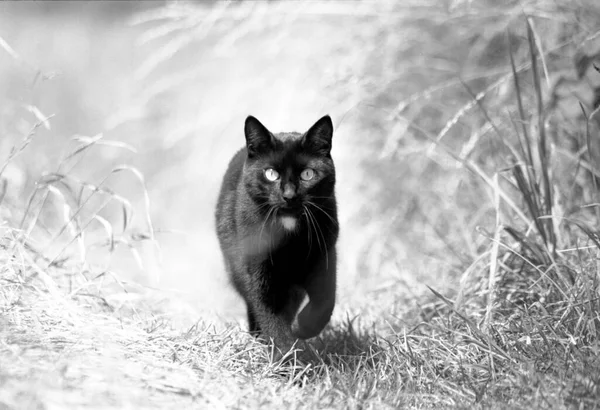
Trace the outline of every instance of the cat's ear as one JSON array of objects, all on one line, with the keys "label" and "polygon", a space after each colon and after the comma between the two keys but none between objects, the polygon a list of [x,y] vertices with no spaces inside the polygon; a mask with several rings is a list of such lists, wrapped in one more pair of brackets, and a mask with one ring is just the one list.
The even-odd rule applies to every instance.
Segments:
[{"label": "cat's ear", "polygon": [[303,146],[312,151],[326,156],[330,154],[332,146],[333,125],[330,117],[327,115],[317,121],[303,136]]},{"label": "cat's ear", "polygon": [[252,116],[248,116],[246,119],[244,129],[246,141],[246,145],[249,157],[251,157],[269,151],[272,147],[272,135],[269,131],[259,120]]}]

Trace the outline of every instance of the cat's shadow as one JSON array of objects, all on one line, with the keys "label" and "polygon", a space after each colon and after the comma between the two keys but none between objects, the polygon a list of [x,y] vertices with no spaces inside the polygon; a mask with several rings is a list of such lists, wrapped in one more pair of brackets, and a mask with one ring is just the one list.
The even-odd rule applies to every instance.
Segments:
[{"label": "cat's shadow", "polygon": [[291,376],[301,385],[320,379],[319,375],[329,373],[333,371],[348,372],[354,372],[361,369],[374,368],[380,361],[386,345],[385,340],[368,331],[355,329],[351,321],[328,325],[321,335],[306,342],[303,351],[297,355],[297,360],[288,362],[292,365],[287,369],[292,373],[284,372]]},{"label": "cat's shadow", "polygon": [[350,325],[346,326],[328,326],[320,336],[309,341],[309,345],[315,350],[321,360],[327,363],[327,360],[332,357],[362,358],[376,355],[382,349],[376,335],[365,331],[357,331]]}]

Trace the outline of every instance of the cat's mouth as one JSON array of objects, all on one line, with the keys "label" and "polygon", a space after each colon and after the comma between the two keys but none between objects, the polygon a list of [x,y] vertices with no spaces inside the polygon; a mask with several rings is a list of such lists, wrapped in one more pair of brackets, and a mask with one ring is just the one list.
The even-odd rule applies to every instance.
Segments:
[{"label": "cat's mouth", "polygon": [[284,216],[296,216],[300,214],[301,214],[303,209],[302,204],[298,203],[299,204],[287,204],[283,205],[278,208],[278,213],[279,213]]}]

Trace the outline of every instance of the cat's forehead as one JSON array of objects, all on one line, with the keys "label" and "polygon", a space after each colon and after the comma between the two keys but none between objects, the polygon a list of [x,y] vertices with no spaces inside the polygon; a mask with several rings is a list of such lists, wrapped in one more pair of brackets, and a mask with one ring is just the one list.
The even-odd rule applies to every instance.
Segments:
[{"label": "cat's forehead", "polygon": [[274,134],[274,137],[278,140],[285,143],[288,142],[294,142],[300,140],[302,136],[302,134],[295,132],[282,132],[280,133]]},{"label": "cat's forehead", "polygon": [[265,155],[264,159],[268,161],[275,166],[282,167],[293,165],[294,166],[304,166],[314,160],[314,156],[309,153],[305,152],[302,142],[303,134],[295,132],[280,132],[282,133],[273,134],[275,141],[269,154]]}]

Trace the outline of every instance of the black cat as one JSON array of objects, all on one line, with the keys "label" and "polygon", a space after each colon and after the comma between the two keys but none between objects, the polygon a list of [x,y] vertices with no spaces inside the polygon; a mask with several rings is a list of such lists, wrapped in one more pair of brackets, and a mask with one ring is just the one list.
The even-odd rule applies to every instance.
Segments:
[{"label": "black cat", "polygon": [[[304,134],[292,133],[271,134],[256,118],[249,116],[245,122],[246,147],[236,153],[230,163],[223,179],[216,212],[217,232],[227,271],[236,289],[245,300],[250,331],[272,340],[279,349],[286,352],[298,338],[305,339],[317,336],[329,321],[335,302],[336,272],[336,243],[338,235],[337,207],[334,193],[335,169],[331,154],[333,127],[330,117],[325,115]],[[310,299],[298,314],[299,309],[306,296]]]}]

